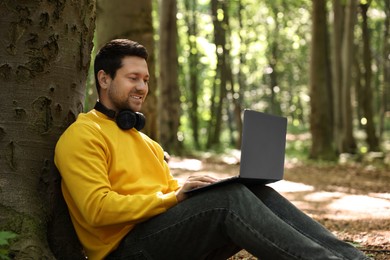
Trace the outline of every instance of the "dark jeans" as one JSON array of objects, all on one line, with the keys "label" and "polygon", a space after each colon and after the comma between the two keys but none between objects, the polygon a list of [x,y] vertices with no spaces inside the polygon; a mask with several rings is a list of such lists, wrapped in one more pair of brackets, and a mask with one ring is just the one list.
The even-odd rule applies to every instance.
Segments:
[{"label": "dark jeans", "polygon": [[110,254],[107,259],[195,259],[225,259],[235,254],[241,249],[245,249],[253,255],[263,260],[300,259],[316,260],[323,259],[369,259],[352,246],[338,239],[318,223],[303,213],[278,193],[268,186],[259,186],[247,187],[241,184],[230,184],[225,186],[212,189],[198,193],[162,214],[136,226],[123,240],[117,250]]}]

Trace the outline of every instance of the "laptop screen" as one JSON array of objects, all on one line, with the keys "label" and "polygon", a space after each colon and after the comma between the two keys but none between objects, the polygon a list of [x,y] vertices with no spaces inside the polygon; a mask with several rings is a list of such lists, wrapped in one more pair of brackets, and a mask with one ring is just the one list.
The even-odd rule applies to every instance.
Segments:
[{"label": "laptop screen", "polygon": [[278,180],[283,178],[284,168],[285,150],[287,126],[287,118],[263,113],[251,110],[244,110],[244,116],[241,152],[240,177],[245,178]]}]

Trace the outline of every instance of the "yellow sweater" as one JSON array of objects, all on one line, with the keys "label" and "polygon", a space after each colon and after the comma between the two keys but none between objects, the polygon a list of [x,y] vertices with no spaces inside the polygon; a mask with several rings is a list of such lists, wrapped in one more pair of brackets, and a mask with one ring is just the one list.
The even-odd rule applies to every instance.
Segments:
[{"label": "yellow sweater", "polygon": [[122,130],[118,128],[115,122],[96,110],[92,110],[88,113],[79,115],[75,123],[70,126],[59,139],[55,151],[55,163],[62,176],[62,191],[69,210],[74,227],[89,259],[102,259],[117,247],[124,236],[138,223],[164,212],[171,207],[177,204],[175,192],[179,187],[177,181],[173,178],[165,161],[162,148],[150,138],[134,129],[128,130]]}]

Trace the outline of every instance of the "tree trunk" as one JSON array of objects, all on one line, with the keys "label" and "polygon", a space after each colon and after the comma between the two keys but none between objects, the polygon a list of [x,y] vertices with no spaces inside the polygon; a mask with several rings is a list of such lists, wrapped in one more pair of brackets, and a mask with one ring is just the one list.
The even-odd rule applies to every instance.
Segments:
[{"label": "tree trunk", "polygon": [[354,27],[356,23],[357,1],[355,0],[348,0],[346,8],[346,16],[344,29],[345,29],[343,37],[341,58],[342,56],[342,70],[341,105],[341,115],[343,124],[341,136],[341,153],[356,153],[356,143],[353,134],[352,114],[351,95],[352,73],[353,58],[352,60],[354,46],[353,42],[354,38]]},{"label": "tree trunk", "polygon": [[362,110],[363,114],[367,121],[365,125],[366,135],[366,141],[369,147],[369,151],[379,151],[379,140],[376,133],[375,125],[374,121],[373,104],[373,90],[371,82],[372,78],[372,71],[371,67],[372,57],[370,47],[370,34],[368,26],[368,20],[367,13],[369,6],[368,2],[365,4],[361,4],[360,8],[362,16],[362,27],[363,49],[363,66],[364,70],[363,77],[363,83],[361,97],[362,97],[360,106]]},{"label": "tree trunk", "polygon": [[240,89],[236,87],[234,74],[233,74],[231,49],[232,47],[230,24],[230,17],[227,4],[224,4],[225,31],[225,36],[226,42],[224,50],[225,54],[225,66],[226,84],[225,89],[230,93],[227,97],[227,106],[228,122],[230,134],[230,142],[233,147],[240,148],[241,144],[241,131],[236,130],[241,128],[241,104],[239,101],[239,97]]},{"label": "tree trunk", "polygon": [[385,5],[384,9],[386,15],[384,23],[383,42],[383,52],[382,56],[383,60],[383,88],[381,112],[380,132],[382,136],[385,126],[385,121],[387,117],[390,121],[390,57],[389,59],[390,51],[390,1],[385,1]]},{"label": "tree trunk", "polygon": [[246,83],[245,82],[246,75],[242,72],[242,68],[243,68],[246,62],[245,51],[247,46],[242,32],[245,29],[244,24],[243,13],[245,10],[242,0],[239,0],[238,7],[238,12],[237,17],[238,15],[239,29],[240,33],[239,34],[240,43],[242,47],[242,50],[239,55],[240,66],[237,77],[238,79],[239,90],[237,92],[238,95],[236,101],[240,106],[239,108],[237,105],[234,113],[236,118],[237,126],[237,130],[239,134],[237,141],[237,149],[241,149],[243,124],[242,119],[242,109],[241,107],[243,103],[243,98],[245,90]]},{"label": "tree trunk", "polygon": [[225,0],[211,0],[211,6],[212,16],[214,28],[214,40],[216,48],[217,64],[217,74],[214,82],[216,91],[218,89],[219,96],[214,92],[214,99],[212,102],[216,105],[212,111],[211,119],[209,123],[209,138],[207,147],[218,146],[220,142],[221,129],[222,125],[222,116],[224,101],[226,97],[226,84],[227,80],[226,69],[226,26],[225,15],[220,15],[218,12],[226,10],[226,4],[227,4]]},{"label": "tree trunk", "polygon": [[154,42],[153,35],[154,33],[152,19],[152,0],[135,1],[121,0],[97,0],[96,41],[97,48],[99,48],[107,42],[116,38],[125,38],[136,41],[143,45],[147,48],[149,54],[148,63],[149,71],[150,75],[149,92],[146,102],[143,107],[143,112],[147,118],[145,128],[142,130],[153,139],[158,141],[159,135],[157,121],[158,101],[156,96],[157,92],[157,81],[155,73],[156,64],[154,50]]},{"label": "tree trunk", "polygon": [[198,75],[199,59],[197,43],[197,35],[198,33],[196,8],[197,4],[196,0],[190,1],[184,1],[186,11],[185,18],[188,29],[188,36],[187,38],[189,47],[188,62],[189,79],[188,82],[189,94],[188,111],[191,124],[192,133],[194,144],[196,149],[200,149],[199,131],[199,127],[198,106],[199,108],[198,99],[199,88]]},{"label": "tree trunk", "polygon": [[332,69],[333,109],[333,124],[334,126],[333,133],[336,150],[338,154],[342,149],[341,137],[343,125],[342,114],[342,99],[341,101],[342,93],[342,83],[343,79],[341,53],[343,36],[344,20],[344,6],[342,5],[342,1],[337,0],[333,0],[333,19],[332,50]]},{"label": "tree trunk", "polygon": [[161,143],[164,149],[171,153],[179,153],[179,144],[177,134],[180,122],[180,93],[178,83],[178,64],[177,41],[177,26],[176,19],[177,9],[176,0],[166,0],[161,2],[160,9],[161,12],[160,19],[160,71],[161,103],[160,111],[161,129]]},{"label": "tree trunk", "polygon": [[326,7],[326,0],[313,0],[313,9],[312,18],[313,22],[312,27],[312,46],[311,53],[310,76],[310,104],[311,108],[310,123],[310,129],[312,137],[312,144],[310,154],[311,159],[321,159],[330,160],[334,159],[334,151],[332,145],[332,116],[327,109],[331,105],[329,91],[331,87],[331,83],[328,76],[330,68],[328,66],[327,44],[328,40],[327,34]]},{"label": "tree trunk", "polygon": [[[56,234],[51,233],[47,234],[47,220],[54,220],[50,213],[54,206],[67,213],[65,206],[57,203],[55,195],[60,194],[58,175],[53,174],[53,155],[55,144],[61,134],[83,109],[84,88],[88,70],[94,29],[95,1],[91,0],[71,1],[23,1],[3,1],[0,5],[0,34],[2,35],[0,53],[0,83],[1,87],[0,104],[0,189],[2,195],[0,209],[0,230],[9,230],[18,234],[17,240],[11,246],[12,258],[53,259],[54,257],[48,245],[48,240],[54,240]],[[67,236],[61,247],[65,248],[72,238]],[[77,247],[72,247],[72,251],[77,251]],[[56,247],[53,252],[59,252]]]},{"label": "tree trunk", "polygon": [[279,74],[277,70],[278,63],[279,59],[279,42],[278,42],[280,38],[279,34],[280,26],[278,19],[279,9],[278,11],[279,4],[274,2],[270,3],[271,14],[275,23],[273,27],[267,31],[268,45],[267,53],[268,65],[270,69],[268,74],[269,76],[269,91],[270,95],[268,112],[272,114],[278,115],[282,114],[280,103],[277,98],[277,94],[276,89],[279,88]]}]

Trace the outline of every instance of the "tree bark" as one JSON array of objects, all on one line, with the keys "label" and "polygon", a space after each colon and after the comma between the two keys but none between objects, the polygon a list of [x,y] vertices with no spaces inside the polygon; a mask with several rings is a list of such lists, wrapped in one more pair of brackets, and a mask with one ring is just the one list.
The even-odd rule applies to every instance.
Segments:
[{"label": "tree bark", "polygon": [[142,131],[155,140],[159,141],[158,110],[157,89],[157,82],[155,70],[156,64],[156,60],[154,50],[154,32],[152,20],[152,0],[137,1],[119,0],[97,0],[96,40],[97,49],[109,41],[118,38],[125,38],[136,41],[143,45],[147,48],[149,54],[148,63],[149,71],[150,75],[149,92],[147,100],[143,107],[143,112],[147,118],[145,127]]},{"label": "tree bark", "polygon": [[366,137],[366,141],[369,147],[369,151],[379,151],[379,140],[376,132],[374,120],[373,103],[373,90],[371,82],[372,78],[372,71],[371,66],[372,60],[372,56],[370,48],[370,34],[368,26],[368,18],[367,11],[368,13],[369,4],[368,3],[364,4],[360,4],[360,8],[362,16],[362,27],[363,49],[363,66],[364,70],[363,75],[363,82],[360,107],[361,107],[363,114],[367,121],[365,125]]},{"label": "tree bark", "polygon": [[244,39],[243,33],[242,33],[245,29],[243,16],[243,12],[245,12],[245,8],[242,0],[239,0],[238,5],[238,15],[237,13],[238,18],[239,26],[240,33],[239,34],[240,43],[242,47],[242,50],[239,55],[240,67],[237,77],[239,88],[236,94],[237,94],[236,102],[241,105],[240,107],[236,106],[234,113],[236,118],[237,126],[237,130],[239,134],[237,141],[237,149],[241,149],[242,137],[243,124],[241,115],[242,113],[243,96],[246,89],[246,85],[245,81],[246,75],[242,72],[242,68],[243,68],[246,62],[245,52],[247,45]]},{"label": "tree bark", "polygon": [[385,1],[385,6],[384,8],[386,17],[385,15],[383,38],[383,52],[382,56],[383,60],[383,80],[382,101],[380,121],[380,136],[384,132],[385,126],[385,122],[386,118],[390,121],[390,56],[389,58],[390,52],[390,1]]},{"label": "tree bark", "polygon": [[341,153],[356,153],[356,143],[355,139],[353,135],[352,112],[351,96],[352,74],[352,69],[353,61],[352,57],[354,48],[354,28],[356,23],[357,7],[357,0],[347,0],[346,13],[342,46],[342,51],[341,55],[342,59],[342,71],[341,100],[341,114],[343,125],[341,135]]},{"label": "tree bark", "polygon": [[188,111],[190,120],[191,121],[192,135],[194,143],[196,149],[200,149],[199,126],[198,108],[199,106],[198,100],[199,86],[198,76],[199,58],[197,43],[197,36],[198,32],[196,11],[197,1],[195,0],[185,1],[184,2],[186,10],[185,18],[188,29],[188,35],[187,39],[189,47],[188,62],[188,66],[189,78],[187,83],[189,90],[189,107]]},{"label": "tree bark", "polygon": [[335,158],[335,155],[332,144],[332,116],[328,109],[331,103],[329,91],[331,87],[331,83],[329,79],[329,74],[327,42],[329,41],[327,36],[326,5],[326,0],[313,0],[313,9],[312,18],[313,22],[312,29],[312,43],[310,69],[310,105],[311,109],[310,120],[310,129],[312,137],[312,143],[310,153],[310,158],[317,159],[331,160]]},{"label": "tree bark", "polygon": [[160,40],[159,44],[160,48],[160,75],[159,77],[161,90],[160,109],[160,124],[161,128],[160,141],[164,149],[170,153],[176,153],[180,152],[177,134],[180,123],[180,93],[178,83],[178,62],[177,41],[178,35],[176,19],[177,9],[176,0],[166,0],[161,2],[160,9],[161,13],[160,18]]},{"label": "tree bark", "polygon": [[213,104],[212,111],[211,119],[209,122],[209,136],[207,144],[207,148],[211,148],[213,146],[218,146],[220,142],[220,138],[222,123],[222,115],[224,102],[226,98],[226,85],[227,81],[226,68],[226,23],[225,18],[224,11],[226,11],[226,1],[211,0],[211,7],[212,17],[214,28],[214,41],[216,48],[217,65],[216,72],[217,70],[216,76],[214,82],[214,90],[212,104]]},{"label": "tree bark", "polygon": [[280,102],[278,101],[277,96],[276,88],[279,88],[279,75],[278,71],[279,55],[279,47],[280,49],[279,43],[280,37],[279,33],[280,27],[280,23],[278,18],[279,10],[279,3],[273,2],[268,5],[270,5],[271,15],[275,23],[273,28],[267,30],[267,34],[268,42],[269,46],[267,52],[268,65],[270,69],[268,74],[269,78],[268,84],[269,88],[270,95],[269,99],[268,112],[272,114],[278,115],[282,114]]},{"label": "tree bark", "polygon": [[224,49],[225,67],[226,86],[225,86],[227,94],[226,95],[227,104],[226,104],[228,119],[228,123],[230,135],[230,144],[240,150],[241,142],[241,131],[236,130],[241,128],[241,105],[239,101],[239,94],[240,90],[235,83],[235,76],[233,72],[233,63],[231,51],[232,47],[231,35],[230,16],[227,3],[224,6],[224,16],[225,24],[224,22],[226,45]]},{"label": "tree bark", "polygon": [[344,22],[344,14],[345,8],[342,4],[342,1],[337,0],[333,0],[333,15],[332,52],[332,71],[333,107],[333,133],[336,152],[339,153],[342,149],[341,137],[343,125],[342,114],[342,98],[342,82],[343,81],[342,66],[341,52],[342,46]]},{"label": "tree bark", "polygon": [[[53,155],[55,144],[61,134],[83,109],[85,82],[89,66],[95,20],[95,0],[69,1],[3,1],[0,5],[0,32],[2,36],[0,46],[0,114],[0,188],[1,192],[0,217],[0,230],[8,230],[18,234],[17,241],[11,245],[12,258],[53,259],[54,257],[48,245],[48,240],[55,239],[47,231],[48,220],[52,220],[56,216],[49,214],[57,204],[56,196],[59,192],[59,176],[53,173]],[[73,238],[67,237],[65,244]],[[78,251],[73,246],[72,251]]]}]

